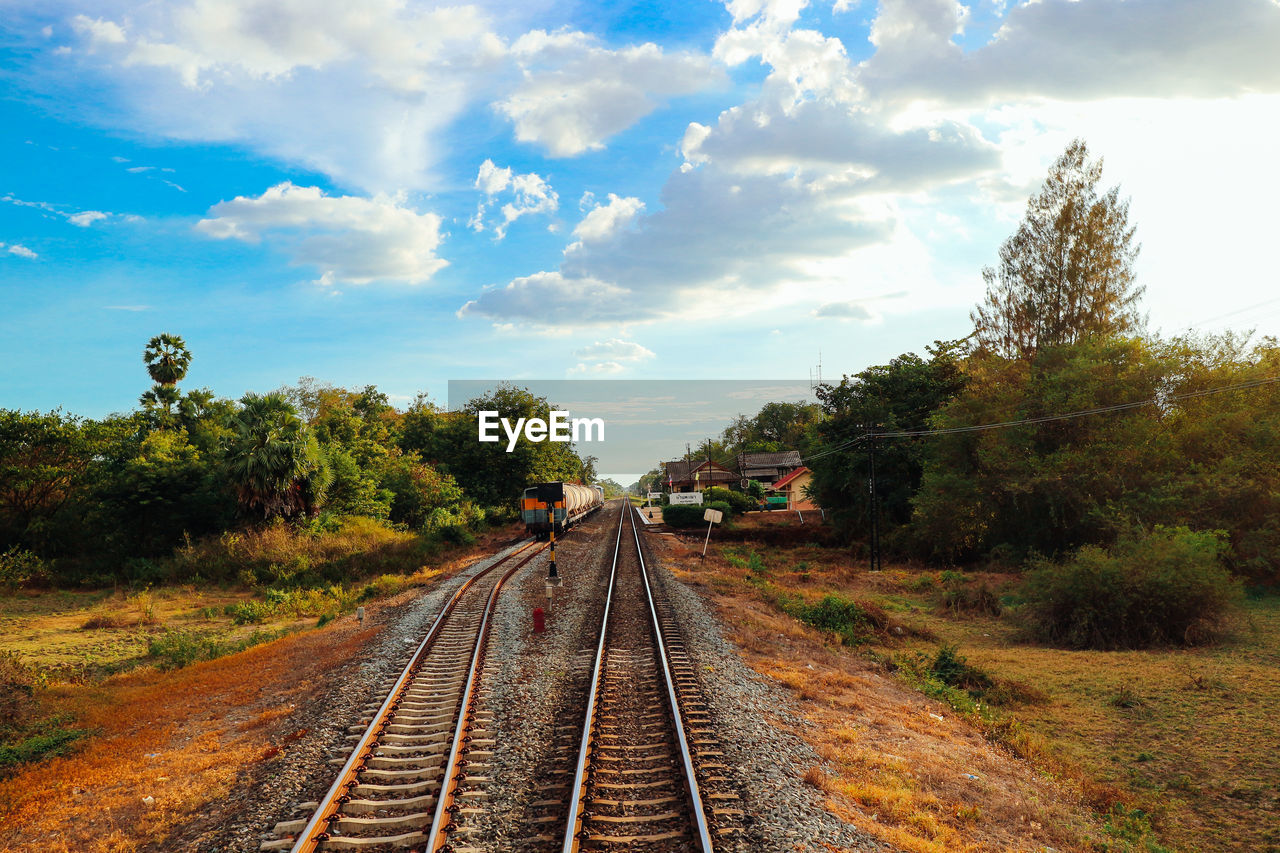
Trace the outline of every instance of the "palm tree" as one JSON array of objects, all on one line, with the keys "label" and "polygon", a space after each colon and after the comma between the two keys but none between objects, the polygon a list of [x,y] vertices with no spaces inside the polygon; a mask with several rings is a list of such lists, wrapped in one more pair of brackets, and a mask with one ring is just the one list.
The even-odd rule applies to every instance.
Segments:
[{"label": "palm tree", "polygon": [[158,420],[163,429],[172,425],[173,419],[173,407],[180,402],[181,394],[175,386],[157,383],[150,389],[142,394],[139,400],[142,406],[149,411],[162,408],[163,414]]},{"label": "palm tree", "polygon": [[173,386],[184,378],[190,365],[192,358],[181,336],[164,333],[151,338],[144,352],[143,359],[149,373],[154,382],[160,385]]},{"label": "palm tree", "polygon": [[314,513],[328,487],[332,475],[316,439],[284,395],[274,392],[265,395],[247,394],[241,399],[242,407],[231,419],[232,436],[228,444],[226,460],[230,477],[236,488],[239,501],[246,511],[262,513],[263,518]]}]

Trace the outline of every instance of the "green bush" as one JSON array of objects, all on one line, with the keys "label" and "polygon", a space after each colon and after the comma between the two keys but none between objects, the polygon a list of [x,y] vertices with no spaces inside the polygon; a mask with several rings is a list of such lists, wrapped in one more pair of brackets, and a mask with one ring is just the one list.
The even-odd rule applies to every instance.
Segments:
[{"label": "green bush", "polygon": [[743,493],[720,487],[711,487],[703,491],[704,501],[727,503],[732,509],[734,514],[740,514],[758,509],[758,501],[754,500]]},{"label": "green bush", "polygon": [[151,638],[148,644],[148,655],[157,659],[157,666],[163,670],[177,669],[205,660],[212,660],[222,656],[240,652],[259,644],[281,638],[287,632],[256,630],[246,638],[220,640],[216,637],[190,632],[170,629]]},{"label": "green bush", "polygon": [[703,515],[707,509],[717,509],[724,513],[726,520],[733,514],[729,504],[722,502],[710,502],[699,505],[671,505],[663,508],[663,520],[669,527],[678,528],[691,528],[707,525]]},{"label": "green bush", "polygon": [[1231,577],[1222,563],[1228,547],[1222,533],[1194,532],[1183,527],[1169,528],[1157,526],[1151,533],[1128,532],[1110,550],[1086,545],[1063,563],[1035,560],[1023,586],[1024,605],[1021,609],[1033,634],[1045,642],[1076,648],[1137,648],[1169,644],[1195,645],[1218,639],[1231,625],[1243,595],[1240,582]]},{"label": "green bush", "polygon": [[22,764],[65,754],[70,751],[74,742],[89,735],[90,731],[86,729],[70,729],[61,727],[61,723],[65,722],[65,718],[53,718],[40,724],[37,731],[8,743],[0,743],[0,775]]},{"label": "green bush", "polygon": [[47,567],[42,559],[30,551],[15,545],[0,554],[0,586],[13,589],[32,581],[41,581],[47,578]]},{"label": "green bush", "polygon": [[839,596],[828,594],[816,603],[807,603],[799,599],[790,599],[780,602],[783,610],[805,623],[821,630],[838,634],[846,644],[855,645],[868,642],[876,630],[884,627],[885,615],[877,609],[867,604],[845,599]]}]

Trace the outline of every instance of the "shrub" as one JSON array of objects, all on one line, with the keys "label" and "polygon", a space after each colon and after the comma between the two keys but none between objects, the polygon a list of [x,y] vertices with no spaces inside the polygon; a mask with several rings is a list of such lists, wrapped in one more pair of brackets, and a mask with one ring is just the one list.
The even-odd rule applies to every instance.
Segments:
[{"label": "shrub", "polygon": [[846,644],[855,645],[867,642],[875,631],[884,627],[886,620],[883,612],[867,604],[853,601],[829,593],[816,603],[806,603],[800,600],[789,600],[782,602],[783,609],[803,622],[821,630],[838,634]]},{"label": "shrub", "polygon": [[941,573],[943,605],[956,617],[965,612],[999,616],[1003,608],[999,596],[985,582],[973,585],[963,573],[948,570]]},{"label": "shrub", "polygon": [[167,630],[161,634],[152,637],[148,644],[148,654],[157,659],[157,666],[163,670],[177,669],[205,660],[211,660],[225,655],[237,653],[256,645],[274,640],[284,635],[284,631],[271,631],[255,630],[253,634],[240,639],[219,640],[215,637],[188,631]]},{"label": "shrub", "polygon": [[32,581],[41,581],[46,579],[48,574],[47,567],[40,557],[28,550],[14,546],[0,554],[0,586],[13,589]]},{"label": "shrub", "polygon": [[1240,583],[1229,575],[1222,562],[1227,549],[1224,534],[1158,527],[1149,533],[1132,532],[1122,536],[1110,550],[1088,545],[1060,564],[1036,560],[1023,586],[1025,604],[1022,610],[1033,633],[1044,642],[1076,648],[1139,648],[1163,644],[1193,645],[1213,641],[1229,628],[1243,594]]},{"label": "shrub", "polygon": [[756,510],[759,502],[740,492],[721,487],[711,487],[703,491],[704,501],[713,502],[724,502],[730,506],[734,514],[739,514]]},{"label": "shrub", "polygon": [[39,680],[35,672],[23,662],[20,655],[15,652],[6,650],[0,652],[0,728],[12,727],[24,720],[33,707],[35,693]]},{"label": "shrub", "polygon": [[663,521],[667,526],[675,528],[688,528],[705,526],[704,514],[706,509],[717,509],[724,513],[726,520],[732,515],[732,510],[727,503],[719,502],[712,502],[699,505],[673,505],[665,507],[663,511]]},{"label": "shrub", "polygon": [[993,686],[993,681],[985,672],[968,664],[967,659],[959,654],[957,645],[942,645],[931,664],[930,673],[945,684],[967,690],[973,695],[979,696],[985,691]]}]

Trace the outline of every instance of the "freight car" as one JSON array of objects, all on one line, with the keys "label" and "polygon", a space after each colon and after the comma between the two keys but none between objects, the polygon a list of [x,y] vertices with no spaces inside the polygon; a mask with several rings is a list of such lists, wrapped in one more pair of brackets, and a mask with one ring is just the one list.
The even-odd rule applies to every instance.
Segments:
[{"label": "freight car", "polygon": [[521,516],[529,533],[540,539],[547,539],[553,524],[556,533],[561,533],[603,505],[603,489],[560,482],[547,482],[526,488],[521,503]]}]

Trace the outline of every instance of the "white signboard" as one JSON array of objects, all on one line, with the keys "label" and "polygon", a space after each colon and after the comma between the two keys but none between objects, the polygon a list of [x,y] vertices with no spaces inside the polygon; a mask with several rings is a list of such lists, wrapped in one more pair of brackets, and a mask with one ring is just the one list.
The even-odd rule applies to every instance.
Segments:
[{"label": "white signboard", "polygon": [[691,492],[687,493],[671,493],[669,501],[671,505],[699,505],[703,503],[703,497],[701,492]]},{"label": "white signboard", "polygon": [[712,523],[721,523],[723,516],[723,512],[718,510],[707,508],[704,513],[704,519]]},{"label": "white signboard", "polygon": [[660,500],[662,496],[662,492],[649,492],[647,496],[649,500]]}]

